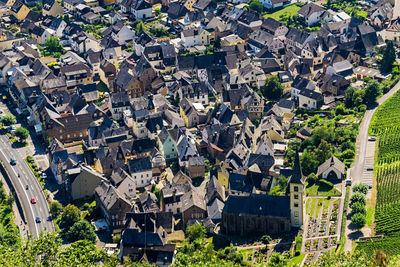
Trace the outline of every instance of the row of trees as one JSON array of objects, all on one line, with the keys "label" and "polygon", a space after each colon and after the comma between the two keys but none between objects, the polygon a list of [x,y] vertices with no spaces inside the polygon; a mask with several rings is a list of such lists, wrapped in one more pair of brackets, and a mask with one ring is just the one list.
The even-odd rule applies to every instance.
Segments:
[{"label": "row of trees", "polygon": [[364,226],[366,222],[366,195],[368,191],[368,186],[365,184],[361,183],[356,185],[353,188],[353,194],[350,199],[351,200],[351,204],[352,214],[351,221],[353,225],[360,229],[360,228],[365,227]]},{"label": "row of trees", "polygon": [[[15,131],[14,135],[18,138],[21,143],[25,142],[25,141],[29,136],[29,132],[26,128],[22,127],[18,127]],[[1,118],[1,122],[3,125],[8,126],[15,124],[17,121],[15,117],[11,114],[6,114]]]}]

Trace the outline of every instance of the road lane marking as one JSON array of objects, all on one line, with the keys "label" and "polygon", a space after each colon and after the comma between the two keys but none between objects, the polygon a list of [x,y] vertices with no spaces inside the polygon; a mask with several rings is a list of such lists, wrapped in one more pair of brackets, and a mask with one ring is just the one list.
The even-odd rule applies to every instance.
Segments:
[{"label": "road lane marking", "polygon": [[[18,179],[16,180],[18,180],[25,195],[27,200],[28,200],[28,203],[30,203],[29,198],[26,192],[26,190],[23,190],[24,188],[20,180]],[[36,222],[35,223],[35,218],[33,218],[37,236],[39,235],[39,233]],[[31,205],[29,204],[28,204],[33,216],[35,216]],[[1,152],[5,159],[6,161],[7,159],[7,158],[3,151],[1,149],[0,152]],[[17,177],[17,174],[16,174],[14,169],[11,167],[12,170]],[[11,176],[10,179],[12,179]]]}]

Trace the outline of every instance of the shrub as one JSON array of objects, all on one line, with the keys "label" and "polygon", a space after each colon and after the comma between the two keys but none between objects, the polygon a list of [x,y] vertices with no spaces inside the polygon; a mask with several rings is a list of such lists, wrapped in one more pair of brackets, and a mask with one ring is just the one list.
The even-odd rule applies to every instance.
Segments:
[{"label": "shrub", "polygon": [[365,195],[367,194],[368,190],[369,189],[367,185],[362,183],[358,183],[360,184],[356,184],[353,188],[353,191],[354,193],[359,192]]},{"label": "shrub", "polygon": [[365,205],[366,203],[366,198],[364,194],[360,192],[355,192],[351,197],[350,199],[352,203],[359,202]]},{"label": "shrub", "polygon": [[352,215],[351,220],[352,224],[353,224],[359,229],[360,229],[364,226],[366,222],[366,218],[364,214],[360,213],[355,213],[357,214]]}]

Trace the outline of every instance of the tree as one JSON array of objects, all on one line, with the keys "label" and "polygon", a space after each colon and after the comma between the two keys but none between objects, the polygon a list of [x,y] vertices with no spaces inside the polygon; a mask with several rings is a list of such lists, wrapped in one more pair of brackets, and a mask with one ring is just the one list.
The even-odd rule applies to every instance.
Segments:
[{"label": "tree", "polygon": [[315,173],[312,173],[308,175],[307,180],[308,181],[311,183],[313,183],[317,182],[319,178],[318,177]]},{"label": "tree", "polygon": [[345,107],[342,105],[338,105],[336,108],[336,112],[335,110],[336,115],[344,115],[345,113]]},{"label": "tree", "polygon": [[94,243],[96,240],[96,235],[94,231],[93,227],[88,221],[84,220],[81,220],[77,222],[66,232],[66,237],[69,242],[74,242],[80,240],[86,240],[90,241]]},{"label": "tree", "polygon": [[283,94],[283,88],[277,76],[275,75],[273,75],[267,78],[263,89],[263,96],[270,100],[279,100]]},{"label": "tree", "polygon": [[318,147],[315,151],[316,156],[319,161],[319,163],[323,163],[324,162],[331,157],[332,153],[332,149],[330,144],[324,140],[321,140],[321,141]]},{"label": "tree", "polygon": [[353,214],[360,213],[365,215],[366,213],[366,209],[364,204],[360,202],[354,202],[351,206],[352,212]]},{"label": "tree", "polygon": [[347,108],[351,108],[360,106],[363,102],[364,96],[364,90],[355,88],[354,87],[350,87],[346,90],[345,97],[345,105]]},{"label": "tree", "polygon": [[8,114],[4,115],[1,119],[1,123],[5,125],[5,126],[9,126],[15,124],[17,121],[15,117],[11,114]]},{"label": "tree", "polygon": [[50,204],[50,213],[51,213],[53,217],[57,217],[62,212],[63,208],[60,202],[56,201],[52,201]]},{"label": "tree", "polygon": [[268,235],[263,235],[261,238],[261,242],[266,245],[268,245],[272,240],[272,238]]},{"label": "tree", "polygon": [[359,202],[365,205],[366,203],[366,198],[364,194],[359,192],[357,192],[353,194],[350,199],[352,203],[357,202]]},{"label": "tree", "polygon": [[349,252],[341,252],[337,254],[333,251],[325,253],[319,257],[317,261],[314,266],[325,267],[337,266],[335,267],[343,266],[349,266],[366,267],[373,266],[369,255],[364,252],[360,250],[355,250],[353,253]]},{"label": "tree", "polygon": [[314,153],[307,150],[305,151],[304,151],[301,157],[301,165],[303,173],[306,176],[316,171],[319,164],[319,162],[315,154],[316,153]]},{"label": "tree", "polygon": [[253,0],[250,4],[249,6],[250,10],[257,11],[255,12],[262,13],[263,9],[263,5],[257,0]]},{"label": "tree", "polygon": [[79,209],[75,206],[71,204],[68,204],[65,208],[61,216],[59,224],[60,228],[65,228],[67,232],[76,222],[80,221],[81,217],[81,213]]},{"label": "tree", "polygon": [[204,239],[205,237],[205,233],[206,233],[205,229],[202,224],[195,223],[187,228],[186,231],[186,236],[189,241],[189,242],[193,242],[195,240],[200,239]]},{"label": "tree", "polygon": [[364,102],[368,105],[373,103],[376,101],[377,97],[381,95],[382,91],[380,85],[377,80],[371,80],[367,85],[365,89]]},{"label": "tree", "polygon": [[356,192],[360,192],[365,195],[367,194],[369,188],[367,187],[369,186],[363,183],[360,183],[353,186],[353,190],[354,194]]},{"label": "tree", "polygon": [[48,37],[50,38],[46,39],[45,44],[46,50],[51,53],[55,53],[57,52],[61,53],[63,52],[63,48],[61,44],[59,42],[58,38],[54,37]]},{"label": "tree", "polygon": [[381,65],[380,68],[383,73],[390,73],[392,69],[394,63],[396,59],[396,54],[394,45],[393,41],[388,41],[386,42],[386,46],[384,49],[383,53],[383,57],[381,61]]},{"label": "tree", "polygon": [[15,131],[15,136],[18,137],[21,143],[25,141],[29,136],[29,132],[26,128],[22,127],[18,127]]},{"label": "tree", "polygon": [[351,220],[352,224],[356,226],[359,230],[360,229],[364,226],[366,222],[366,218],[364,214],[360,213],[356,213],[352,215]]}]

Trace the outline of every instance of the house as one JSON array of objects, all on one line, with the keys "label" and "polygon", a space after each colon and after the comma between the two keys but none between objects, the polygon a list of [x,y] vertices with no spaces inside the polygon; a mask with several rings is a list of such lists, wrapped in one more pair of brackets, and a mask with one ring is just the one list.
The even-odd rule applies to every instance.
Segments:
[{"label": "house", "polygon": [[43,16],[49,16],[53,17],[62,16],[64,15],[64,10],[60,4],[55,0],[46,0],[45,2],[44,0],[42,12]]},{"label": "house", "polygon": [[199,177],[203,177],[205,173],[205,169],[204,160],[202,156],[196,156],[194,157],[190,157],[188,161],[186,163],[186,168],[188,173],[191,178]]},{"label": "house", "polygon": [[[71,196],[73,200],[80,199],[93,196],[95,192],[96,187],[106,180],[103,175],[97,172],[88,166],[80,165],[77,171],[67,177],[70,185]],[[70,169],[67,171],[71,171],[74,169]]]},{"label": "house", "polygon": [[67,87],[71,87],[76,86],[82,84],[89,84],[93,82],[93,79],[91,69],[85,64],[74,64],[76,65],[62,66],[60,69],[60,76],[65,78],[67,85]]},{"label": "house", "polygon": [[291,86],[292,86],[291,91],[291,96],[293,100],[297,100],[301,91],[306,90],[304,89],[311,90],[315,90],[315,85],[309,80],[308,79],[297,76],[294,80]]},{"label": "house", "polygon": [[158,134],[158,141],[159,149],[163,155],[164,158],[168,161],[170,161],[176,159],[178,155],[177,156],[177,151],[176,142],[172,137],[170,134],[169,130],[167,130],[164,126],[161,131]]},{"label": "house", "polygon": [[346,168],[344,163],[342,162],[334,156],[332,156],[332,157],[323,163],[318,167],[317,174],[318,177],[329,180],[333,182],[341,181],[344,177]]},{"label": "house", "polygon": [[66,9],[67,10],[72,14],[74,14],[76,10],[76,6],[79,4],[81,4],[85,2],[82,0],[64,0],[63,3],[63,4]]},{"label": "house", "polygon": [[144,0],[133,0],[131,6],[130,10],[136,19],[142,19],[144,20],[152,17],[152,5],[148,2]]},{"label": "house", "polygon": [[23,21],[27,16],[30,11],[30,10],[27,6],[22,3],[22,1],[18,0],[17,2],[16,0],[10,9],[12,15],[13,14],[18,21]]},{"label": "house", "polygon": [[206,30],[200,27],[198,28],[192,28],[186,29],[181,32],[181,38],[185,47],[190,47],[200,45],[209,45],[211,37],[210,33]]},{"label": "house", "polygon": [[128,160],[128,165],[129,171],[137,186],[137,188],[141,188],[149,185],[154,181],[152,173],[152,166],[151,162],[150,157],[144,157],[146,158],[142,158],[132,159]]},{"label": "house", "polygon": [[284,36],[287,34],[288,30],[288,28],[283,24],[281,22],[274,19],[270,17],[269,17],[264,20],[261,26],[262,29],[267,32],[271,34],[276,37],[283,36]]},{"label": "house", "polygon": [[119,190],[112,185],[101,181],[101,184],[95,188],[95,194],[96,206],[101,212],[109,226],[113,229],[118,229],[124,227],[126,213],[132,211],[132,205],[129,201],[124,195],[119,192]]},{"label": "house", "polygon": [[317,109],[321,107],[323,103],[323,98],[322,94],[316,91],[305,89],[299,92],[299,108],[308,109]]},{"label": "house", "polygon": [[298,12],[300,18],[304,20],[305,24],[308,26],[312,26],[322,21],[328,21],[332,19],[331,16],[327,10],[323,7],[319,5],[312,2],[309,2],[301,8]]},{"label": "house", "polygon": [[207,214],[206,205],[204,199],[201,195],[197,190],[196,188],[192,187],[190,191],[185,194],[181,199],[182,203],[182,218],[183,224],[185,227],[189,224],[192,224],[192,222],[204,220],[207,216]]},{"label": "house", "polygon": [[273,9],[284,6],[290,3],[290,1],[288,0],[262,0],[260,1],[263,6],[268,9]]},{"label": "house", "polygon": [[31,33],[33,38],[40,44],[44,44],[46,40],[55,34],[54,30],[47,28],[45,29],[41,27],[35,26],[32,31]]},{"label": "house", "polygon": [[130,99],[128,92],[117,92],[110,94],[109,101],[110,110],[112,115],[112,119],[118,120],[122,119],[122,114],[123,116],[124,111],[129,110],[127,111],[131,110]]},{"label": "house", "polygon": [[344,95],[345,90],[350,86],[350,81],[346,80],[343,76],[335,74],[330,75],[326,74],[320,79],[320,83],[319,86],[320,90],[323,94],[326,93],[336,96],[340,95]]},{"label": "house", "polygon": [[101,17],[99,14],[96,14],[90,11],[91,12],[88,12],[82,15],[81,18],[86,22],[90,24],[96,24],[100,21]]},{"label": "house", "polygon": [[167,212],[171,212],[175,215],[177,214],[181,214],[182,210],[182,198],[186,193],[190,191],[192,186],[190,183],[186,182],[186,183],[169,184],[165,186],[161,189],[161,195],[160,204],[162,211]]},{"label": "house", "polygon": [[191,128],[197,126],[200,122],[200,117],[197,111],[193,105],[189,100],[185,98],[180,103],[180,114],[183,119],[185,122],[186,127]]}]

